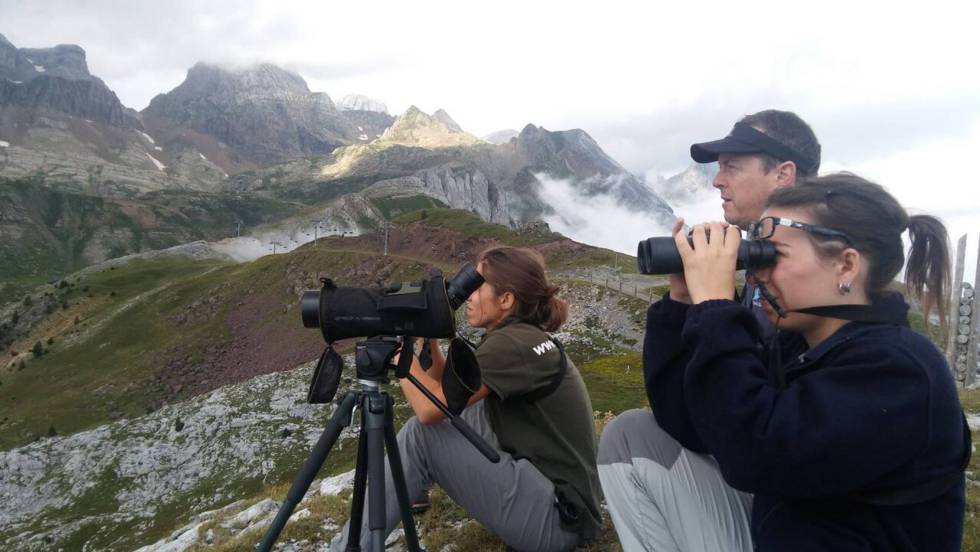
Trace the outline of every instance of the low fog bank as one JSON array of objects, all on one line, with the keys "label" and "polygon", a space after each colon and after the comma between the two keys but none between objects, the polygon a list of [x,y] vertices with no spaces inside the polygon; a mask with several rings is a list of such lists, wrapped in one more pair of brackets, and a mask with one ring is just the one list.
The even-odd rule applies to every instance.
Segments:
[{"label": "low fog bank", "polygon": [[638,242],[649,237],[669,234],[669,229],[660,224],[652,214],[634,211],[618,203],[614,198],[604,195],[590,197],[580,193],[566,180],[554,179],[540,173],[537,177],[540,184],[539,195],[542,201],[553,209],[553,213],[542,216],[552,229],[574,240],[591,245],[610,249],[635,256]]},{"label": "low fog bank", "polygon": [[232,238],[227,238],[211,244],[213,249],[230,257],[238,262],[248,262],[266,255],[284,253],[291,251],[303,245],[325,237],[343,235],[349,236],[360,234],[356,227],[344,227],[327,230],[316,228],[313,222],[302,225],[296,224],[289,227],[263,230],[258,230],[251,235]]}]

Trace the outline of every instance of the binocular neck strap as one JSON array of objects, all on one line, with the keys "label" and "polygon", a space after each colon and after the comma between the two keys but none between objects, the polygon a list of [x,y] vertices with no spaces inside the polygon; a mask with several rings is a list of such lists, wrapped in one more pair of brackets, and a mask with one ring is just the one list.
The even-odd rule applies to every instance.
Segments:
[{"label": "binocular neck strap", "polygon": [[790,313],[795,312],[852,321],[885,323],[908,326],[906,311],[902,309],[891,308],[885,305],[873,304],[869,305],[863,304],[849,304],[818,306],[786,310],[779,303],[771,294],[763,283],[755,283],[756,287],[780,318],[784,318]]},{"label": "binocular neck strap", "polygon": [[882,307],[877,305],[855,304],[818,306],[788,311],[853,321],[886,323],[903,326],[908,325],[907,317],[904,311]]}]

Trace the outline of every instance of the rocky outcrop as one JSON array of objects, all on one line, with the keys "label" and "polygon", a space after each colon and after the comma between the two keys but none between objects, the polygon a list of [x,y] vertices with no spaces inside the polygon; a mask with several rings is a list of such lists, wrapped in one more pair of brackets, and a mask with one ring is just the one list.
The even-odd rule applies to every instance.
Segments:
[{"label": "rocky outcrop", "polygon": [[102,80],[89,74],[84,50],[77,45],[64,45],[43,49],[18,49],[0,34],[0,125],[9,125],[16,110],[47,111],[67,114],[117,127],[130,128],[141,128],[139,121],[126,111],[117,97]]},{"label": "rocky outcrop", "polygon": [[502,214],[491,200],[492,195],[488,178],[482,171],[459,164],[448,164],[420,171],[411,176],[379,181],[365,190],[363,194],[368,197],[391,196],[404,196],[420,194],[434,198],[454,208],[475,212],[486,221],[499,222]]},{"label": "rocky outcrop", "polygon": [[356,143],[366,143],[380,138],[385,131],[391,126],[395,119],[394,117],[386,113],[370,110],[346,110],[341,112],[350,123],[356,127],[358,133]]},{"label": "rocky outcrop", "polygon": [[461,128],[444,109],[439,109],[431,115],[434,119],[442,123],[446,128],[455,133],[461,133],[465,131]]},{"label": "rocky outcrop", "polygon": [[448,114],[440,110],[439,115],[428,115],[415,106],[412,106],[396,119],[390,128],[382,135],[381,140],[389,144],[397,144],[431,149],[475,145],[482,143],[480,139],[465,132],[456,124]]},{"label": "rocky outcrop", "polygon": [[300,157],[327,154],[340,146],[356,142],[362,132],[338,110],[327,94],[311,92],[301,76],[272,65],[264,64],[244,69],[228,69],[199,62],[190,69],[184,82],[172,91],[156,96],[144,112],[214,137],[235,149],[248,159],[260,165],[269,165]]},{"label": "rocky outcrop", "polygon": [[[89,548],[104,550],[132,550],[173,528],[168,518],[176,514],[178,518],[229,504],[269,478],[297,470],[319,436],[330,407],[305,403],[305,390],[312,365],[291,371],[261,376],[241,385],[229,386],[133,420],[122,421],[65,437],[48,437],[28,446],[0,453],[0,540],[16,550],[55,550],[83,536]],[[336,450],[343,450],[352,433],[346,430]]]},{"label": "rocky outcrop", "polygon": [[86,80],[92,78],[88,70],[85,51],[80,46],[63,44],[52,48],[34,49],[25,48],[20,50],[34,66],[35,70],[40,71],[43,67],[43,72],[48,75],[73,80]]}]

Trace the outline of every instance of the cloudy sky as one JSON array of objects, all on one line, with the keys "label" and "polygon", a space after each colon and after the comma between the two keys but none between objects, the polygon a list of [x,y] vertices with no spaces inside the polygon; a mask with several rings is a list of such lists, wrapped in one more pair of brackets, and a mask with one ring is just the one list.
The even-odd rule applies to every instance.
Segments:
[{"label": "cloudy sky", "polygon": [[443,107],[467,130],[477,135],[533,123],[554,130],[582,127],[633,173],[669,175],[686,167],[689,143],[723,136],[741,115],[772,107],[796,111],[813,126],[824,147],[823,171],[848,169],[881,182],[911,209],[942,215],[955,237],[970,231],[968,274],[973,272],[980,222],[980,179],[971,173],[980,152],[980,39],[976,30],[977,10],[971,2],[915,2],[916,9],[902,9],[897,2],[824,2],[793,11],[787,2],[676,2],[672,7],[660,2],[376,2],[152,1],[0,1],[0,32],[18,47],[46,47],[61,43],[77,43],[86,50],[91,72],[105,80],[127,106],[142,110],[154,95],[175,88],[197,60],[241,65],[266,60],[299,72],[313,89],[337,99],[351,92],[382,99],[395,115],[413,104],[429,112]]}]

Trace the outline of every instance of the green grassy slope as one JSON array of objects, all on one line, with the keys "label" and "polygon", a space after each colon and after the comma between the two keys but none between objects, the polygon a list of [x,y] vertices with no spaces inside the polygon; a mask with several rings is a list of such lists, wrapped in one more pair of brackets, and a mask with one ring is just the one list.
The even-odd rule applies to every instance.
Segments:
[{"label": "green grassy slope", "polygon": [[[53,288],[45,317],[0,353],[0,449],[22,445],[53,431],[64,435],[118,418],[136,416],[182,398],[263,373],[290,368],[315,357],[323,345],[318,332],[301,327],[298,298],[303,290],[319,287],[317,276],[329,275],[341,285],[371,286],[378,282],[413,280],[435,267],[451,275],[461,264],[450,249],[452,245],[431,247],[433,238],[474,252],[494,242],[540,246],[552,268],[583,262],[591,248],[565,240],[555,234],[524,234],[483,222],[470,213],[435,208],[426,210],[426,219],[411,223],[412,214],[398,220],[400,229],[393,237],[391,256],[380,257],[376,238],[322,239],[316,247],[310,244],[288,254],[268,256],[249,263],[235,265],[176,258],[132,263],[68,279],[65,288]],[[37,356],[30,351],[38,342],[43,353]]]},{"label": "green grassy slope", "polygon": [[141,251],[164,248],[201,239],[213,240],[234,235],[240,226],[245,229],[298,212],[299,206],[281,201],[234,193],[211,194],[185,191],[163,191],[150,193],[133,199],[95,197],[26,180],[0,180],[0,246],[0,303],[17,296],[33,285],[57,278],[99,261]]}]

